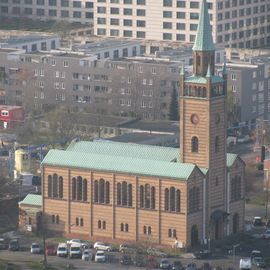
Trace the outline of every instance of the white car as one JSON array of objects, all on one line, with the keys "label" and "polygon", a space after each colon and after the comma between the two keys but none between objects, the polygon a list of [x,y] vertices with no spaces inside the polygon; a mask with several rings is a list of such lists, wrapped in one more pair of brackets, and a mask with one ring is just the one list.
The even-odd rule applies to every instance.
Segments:
[{"label": "white car", "polygon": [[82,254],[81,249],[81,244],[77,243],[76,244],[74,243],[70,245],[69,254],[71,259],[72,258],[81,258]]},{"label": "white car", "polygon": [[66,243],[61,243],[58,245],[57,252],[57,256],[62,257],[67,257],[68,255],[68,247]]},{"label": "white car", "polygon": [[67,241],[67,245],[69,245],[69,246],[73,244],[80,244],[81,246],[81,248],[89,248],[90,244],[83,240],[77,239],[72,239]]},{"label": "white car", "polygon": [[82,260],[87,261],[89,261],[90,260],[92,256],[91,252],[87,249],[83,251],[82,256]]},{"label": "white car", "polygon": [[252,267],[251,259],[249,258],[243,258],[241,259],[240,260],[239,265],[239,269],[243,269],[250,270]]},{"label": "white car", "polygon": [[30,253],[33,254],[40,254],[41,252],[41,251],[40,247],[38,243],[33,243],[31,244]]},{"label": "white car", "polygon": [[263,233],[262,238],[266,239],[270,239],[270,230],[267,230]]},{"label": "white car", "polygon": [[102,250],[110,252],[111,250],[112,252],[112,246],[108,244],[101,242],[96,242],[94,245],[94,249],[98,250]]},{"label": "white car", "polygon": [[95,262],[106,262],[106,256],[104,252],[105,251],[97,251],[95,257]]}]

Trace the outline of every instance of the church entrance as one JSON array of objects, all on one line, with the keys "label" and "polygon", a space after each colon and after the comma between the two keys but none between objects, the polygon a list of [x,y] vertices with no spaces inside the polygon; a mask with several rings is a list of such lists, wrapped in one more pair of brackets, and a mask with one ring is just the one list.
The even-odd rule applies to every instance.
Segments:
[{"label": "church entrance", "polygon": [[211,236],[212,240],[216,240],[220,239],[224,237],[224,223],[227,216],[227,213],[222,210],[215,210],[211,215],[210,220],[210,224]]},{"label": "church entrance", "polygon": [[191,247],[193,247],[197,246],[199,242],[198,235],[198,229],[196,225],[193,225],[191,229]]},{"label": "church entrance", "polygon": [[239,231],[239,216],[236,212],[236,214],[234,214],[233,219],[233,234],[240,232]]}]

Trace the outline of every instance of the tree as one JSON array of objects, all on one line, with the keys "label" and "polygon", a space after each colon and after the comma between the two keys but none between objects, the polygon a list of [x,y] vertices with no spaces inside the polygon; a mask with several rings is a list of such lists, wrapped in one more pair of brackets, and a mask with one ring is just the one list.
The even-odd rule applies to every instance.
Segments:
[{"label": "tree", "polygon": [[175,121],[179,120],[178,103],[178,97],[176,89],[176,86],[174,86],[172,91],[171,98],[169,114],[169,120]]},{"label": "tree", "polygon": [[241,120],[241,108],[239,102],[240,101],[236,99],[234,94],[232,91],[228,91],[227,100],[227,115],[228,125],[229,127],[232,126],[236,123],[240,122]]}]

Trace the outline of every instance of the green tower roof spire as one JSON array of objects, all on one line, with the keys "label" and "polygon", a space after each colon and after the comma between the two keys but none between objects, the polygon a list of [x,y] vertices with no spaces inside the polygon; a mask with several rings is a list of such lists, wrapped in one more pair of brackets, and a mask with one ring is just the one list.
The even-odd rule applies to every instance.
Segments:
[{"label": "green tower roof spire", "polygon": [[208,7],[206,1],[207,0],[202,0],[200,15],[199,20],[195,42],[193,48],[194,51],[211,51],[215,50],[215,47],[213,41],[212,34],[209,17],[208,11]]},{"label": "green tower roof spire", "polygon": [[211,77],[211,69],[209,64],[208,67],[206,77],[209,78]]}]

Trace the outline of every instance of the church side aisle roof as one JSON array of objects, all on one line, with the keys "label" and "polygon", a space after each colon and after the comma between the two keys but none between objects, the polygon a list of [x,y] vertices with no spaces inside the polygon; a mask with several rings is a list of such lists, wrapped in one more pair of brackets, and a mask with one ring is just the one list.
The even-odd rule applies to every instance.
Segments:
[{"label": "church side aisle roof", "polygon": [[[186,78],[185,82],[192,83],[205,84],[207,83],[207,79],[206,77],[198,76],[193,76],[195,75],[191,76],[187,78]],[[212,77],[211,75],[211,81],[213,84],[217,83],[221,83],[223,82],[223,78],[222,78],[218,76],[213,75]]]},{"label": "church side aisle roof", "polygon": [[[143,175],[187,180],[196,167],[196,164],[185,163],[176,162],[172,162],[178,157],[180,152],[178,148],[163,147],[124,143],[101,141],[93,142],[82,141],[73,143],[65,150],[50,150],[43,160],[41,165],[47,165],[95,170],[109,172],[125,173],[137,175]],[[238,156],[234,154],[227,154],[227,166],[231,167]],[[200,168],[203,173],[207,174],[207,168]]]}]

